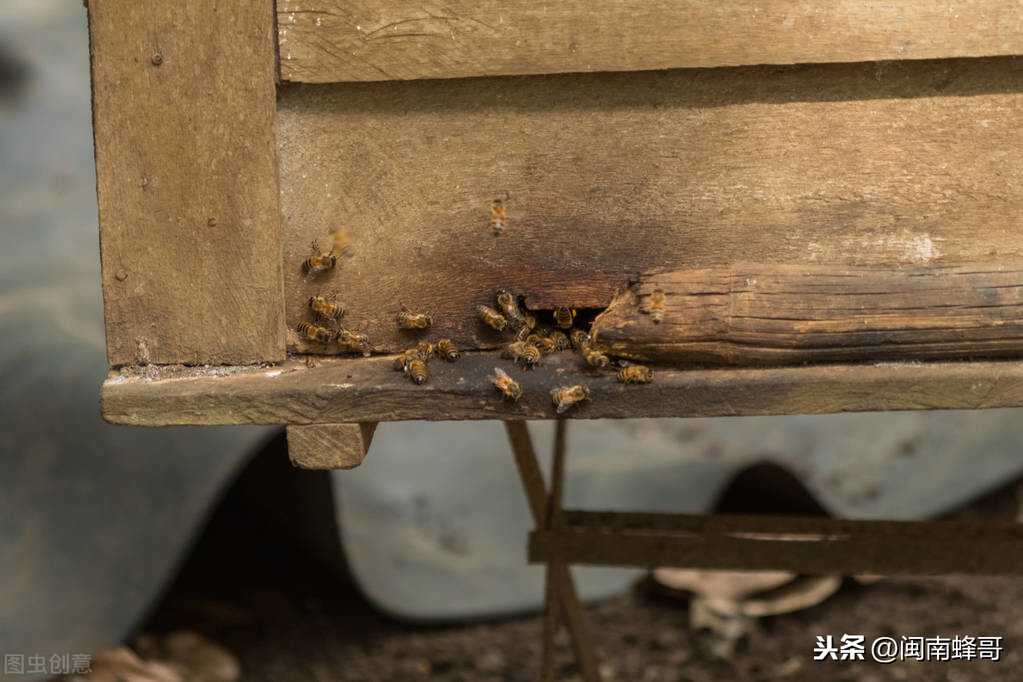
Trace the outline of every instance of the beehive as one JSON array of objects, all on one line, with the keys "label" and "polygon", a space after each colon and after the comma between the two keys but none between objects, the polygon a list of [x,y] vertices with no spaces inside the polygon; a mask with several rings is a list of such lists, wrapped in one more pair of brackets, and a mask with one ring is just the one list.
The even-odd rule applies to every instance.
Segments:
[{"label": "beehive", "polygon": [[[956,4],[907,1],[828,4],[663,2],[463,3],[413,7],[390,0],[282,0],[228,8],[195,0],[157,6],[117,0],[91,0],[90,9],[96,152],[110,377],[103,390],[103,413],[111,421],[130,424],[351,423],[395,419],[552,418],[551,385],[587,381],[593,397],[571,417],[688,416],[1017,405],[1023,401],[1018,361],[992,358],[1017,355],[1022,160],[1018,148],[1023,85],[1021,9],[1007,0]],[[473,310],[503,286],[539,312],[567,304],[591,316],[630,299],[637,314],[657,277],[670,283],[700,281],[668,299],[675,321],[654,329],[646,319],[604,318],[604,339],[626,358],[637,323],[649,346],[729,343],[728,368],[674,363],[662,352],[654,384],[625,387],[566,353],[521,378],[523,398],[504,401],[489,383],[502,337],[480,324]],[[304,342],[295,331],[313,294],[336,295],[347,309],[344,324],[369,336],[374,357],[305,358],[336,353],[329,345]],[[421,338],[451,337],[466,353],[460,363],[433,363],[430,382],[417,387],[390,370],[393,355]],[[337,229],[346,232],[353,252],[322,277],[306,278],[300,264]],[[402,305],[433,313],[434,327],[424,336],[400,331],[393,319]],[[492,200],[505,200],[508,224],[498,236],[488,224]],[[914,308],[920,289],[900,288],[925,276],[941,290]],[[771,320],[751,330],[735,323],[739,308],[750,318]],[[722,297],[711,310],[692,303],[708,292]],[[928,361],[889,366],[876,363],[913,357]],[[865,295],[843,277],[874,286]]]}]

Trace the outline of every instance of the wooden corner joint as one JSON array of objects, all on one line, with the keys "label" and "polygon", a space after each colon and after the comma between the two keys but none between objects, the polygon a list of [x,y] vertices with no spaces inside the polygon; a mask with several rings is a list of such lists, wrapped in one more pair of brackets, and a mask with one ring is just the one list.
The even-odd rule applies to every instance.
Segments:
[{"label": "wooden corner joint", "polygon": [[350,469],[360,466],[368,451],[378,422],[298,425],[289,425],[286,430],[290,462],[298,468],[311,470]]}]

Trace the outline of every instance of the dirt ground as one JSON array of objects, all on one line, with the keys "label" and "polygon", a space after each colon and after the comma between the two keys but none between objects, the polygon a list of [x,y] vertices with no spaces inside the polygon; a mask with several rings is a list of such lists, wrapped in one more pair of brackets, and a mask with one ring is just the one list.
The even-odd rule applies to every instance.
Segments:
[{"label": "dirt ground", "polygon": [[[649,581],[639,584],[629,595],[588,608],[604,679],[629,681],[778,680],[845,680],[863,682],[887,680],[1018,680],[1023,662],[1023,619],[1017,613],[1023,598],[1023,582],[1017,578],[895,578],[864,587],[849,580],[833,598],[809,610],[760,620],[731,657],[722,660],[710,654],[709,633],[691,631],[686,599],[665,594]],[[537,615],[463,626],[427,627],[398,623],[376,612],[351,585],[280,535],[271,535],[232,494],[226,499],[176,581],[138,633],[191,630],[221,645],[239,659],[243,680],[283,682],[368,682],[398,680],[479,681],[531,681],[537,679],[541,623]],[[905,662],[883,665],[869,660],[814,662],[813,649],[818,635],[833,635],[836,640],[846,633],[866,635],[868,643],[878,636],[1002,636],[1003,649],[1000,661]],[[1014,515],[1017,508],[1015,484],[972,506],[957,516]],[[578,679],[566,637],[561,635],[559,680]]]}]

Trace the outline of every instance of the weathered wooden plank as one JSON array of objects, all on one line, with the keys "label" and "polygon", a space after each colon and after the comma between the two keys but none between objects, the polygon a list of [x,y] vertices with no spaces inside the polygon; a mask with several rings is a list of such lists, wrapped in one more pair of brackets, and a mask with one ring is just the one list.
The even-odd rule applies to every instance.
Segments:
[{"label": "weathered wooden plank", "polygon": [[864,573],[888,575],[905,574],[923,575],[966,574],[1023,575],[1023,546],[1016,533],[1001,538],[979,539],[968,536],[951,539],[931,539],[914,536],[873,537],[867,533],[844,537],[823,537],[761,538],[720,535],[680,535],[654,532],[635,534],[589,530],[541,531],[530,534],[529,557],[531,562],[566,561],[570,563],[615,566],[676,567],[731,570],[784,570],[813,575],[845,575]]},{"label": "weathered wooden plank", "polygon": [[[288,327],[311,318],[306,304],[311,293],[336,293],[349,309],[344,324],[368,334],[377,351],[394,352],[409,345],[417,336],[398,332],[393,318],[401,303],[435,314],[429,338],[450,337],[466,349],[494,347],[504,338],[479,324],[472,312],[501,286],[525,295],[530,306],[547,309],[561,303],[583,308],[608,306],[616,288],[653,268],[687,269],[746,261],[835,265],[924,265],[1023,260],[1023,155],[1017,151],[1023,120],[1023,60],[995,58],[887,64],[842,64],[488,79],[283,87],[280,102],[281,179]],[[335,227],[348,231],[355,254],[322,278],[305,280],[301,268],[314,238],[324,245]],[[507,227],[495,237],[488,222],[492,199],[507,198]],[[300,342],[292,330],[288,347],[295,352],[330,352],[329,348]]]},{"label": "weathered wooden plank", "polygon": [[[937,409],[976,409],[1023,406],[1023,363],[1015,361],[909,363],[880,363],[868,365],[823,365],[758,369],[708,369],[674,370],[656,368],[653,384],[623,387],[610,372],[601,373],[584,367],[577,355],[549,355],[544,366],[530,372],[519,371],[492,353],[470,353],[457,363],[430,363],[431,381],[418,387],[393,370],[391,357],[363,359],[324,359],[311,370],[302,361],[290,360],[278,366],[262,368],[151,368],[111,373],[101,394],[103,417],[113,423],[150,426],[184,424],[327,424],[371,421],[488,419],[511,420],[555,418],[549,390],[563,384],[582,382],[589,386],[591,399],[565,413],[570,418],[693,417],[741,415],[816,414],[851,411]],[[516,402],[504,401],[489,383],[495,366],[505,367],[521,385],[524,395]]]},{"label": "weathered wooden plank", "polygon": [[275,129],[274,3],[264,0],[229,8],[200,0],[160,3],[125,0],[92,0],[89,5],[95,145],[108,357],[110,365],[157,363],[244,363],[284,359],[283,310]]},{"label": "weathered wooden plank", "polygon": [[696,0],[566,0],[556,3],[533,0],[469,2],[462,0],[442,4],[413,4],[384,0],[280,0],[278,7],[278,37],[284,81],[333,82],[601,71],[625,71],[687,67],[866,61],[1007,55],[1023,53],[1023,9],[1013,0],[984,0],[952,5],[934,0],[863,0],[821,3],[798,0],[707,2]]},{"label": "weathered wooden plank", "polygon": [[360,465],[368,452],[377,424],[373,422],[364,422],[357,424],[332,424],[290,425],[286,428],[289,457],[293,465],[299,468],[316,470],[351,469]]},{"label": "weathered wooden plank", "polygon": [[716,534],[751,536],[833,537],[866,536],[877,538],[906,538],[955,541],[965,538],[982,539],[990,541],[1012,541],[1023,542],[1023,524],[999,519],[971,521],[909,522],[873,520],[851,520],[828,518],[722,514],[718,515],[577,510],[567,509],[564,513],[565,525],[572,531],[604,531],[645,533],[650,532],[705,535]]},{"label": "weathered wooden plank", "polygon": [[[752,365],[851,360],[1023,356],[1023,262],[936,267],[932,266],[903,268],[741,264],[711,268],[644,273],[636,284],[621,292],[591,326],[595,343],[614,355],[669,364],[703,362]],[[656,291],[663,296],[660,323],[654,320],[651,295]]]}]

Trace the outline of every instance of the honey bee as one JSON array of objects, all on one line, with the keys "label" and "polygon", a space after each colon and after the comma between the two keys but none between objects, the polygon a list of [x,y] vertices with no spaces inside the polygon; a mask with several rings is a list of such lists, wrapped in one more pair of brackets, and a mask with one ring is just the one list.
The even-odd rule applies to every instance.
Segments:
[{"label": "honey bee", "polygon": [[532,330],[525,325],[516,331],[515,337],[515,341],[524,341],[530,336],[532,336]]},{"label": "honey bee", "polygon": [[306,368],[316,368],[317,364],[312,355],[307,355],[305,362]]},{"label": "honey bee", "polygon": [[369,353],[370,349],[368,337],[364,334],[343,329],[339,329],[334,335],[334,341],[339,344],[342,350],[349,352],[359,352],[365,355]]},{"label": "honey bee", "polygon": [[587,386],[583,385],[576,385],[572,386],[563,386],[551,390],[551,395],[558,414],[562,414],[572,406],[584,400],[589,399],[589,390]]},{"label": "honey bee", "polygon": [[333,334],[329,329],[313,324],[302,322],[297,325],[296,329],[302,338],[306,340],[322,343],[329,343],[333,338]]},{"label": "honey bee", "polygon": [[541,355],[539,349],[535,346],[523,341],[517,341],[507,345],[502,351],[502,357],[513,359],[518,363],[522,365],[524,369],[528,369],[540,364],[541,360]]},{"label": "honey bee", "polygon": [[526,329],[532,330],[536,327],[537,323],[536,317],[533,315],[526,312],[523,316]]},{"label": "honey bee", "polygon": [[653,373],[651,369],[642,365],[631,365],[619,370],[617,374],[618,381],[625,384],[636,383],[650,383],[653,378]]},{"label": "honey bee", "polygon": [[663,291],[659,289],[655,289],[650,295],[649,310],[652,320],[655,324],[659,324],[663,319],[665,295]]},{"label": "honey bee", "polygon": [[557,324],[561,329],[570,329],[577,314],[575,310],[565,306],[559,306],[554,311],[554,317]]},{"label": "honey bee", "polygon": [[576,349],[581,350],[583,346],[589,344],[591,339],[590,335],[586,331],[579,329],[571,331],[570,335],[571,343]]},{"label": "honey bee", "polygon": [[417,357],[409,362],[406,369],[406,373],[412,381],[418,385],[425,383],[428,379],[428,374],[426,362]]},{"label": "honey bee", "polygon": [[335,301],[332,301],[322,296],[311,296],[308,302],[308,306],[314,313],[322,318],[336,320],[340,318],[345,312],[342,306]]},{"label": "honey bee", "polygon": [[393,367],[395,371],[406,371],[409,364],[413,360],[418,358],[418,349],[413,349],[415,348],[404,351],[395,357]]},{"label": "honey bee", "polygon": [[495,199],[491,205],[490,224],[495,236],[499,236],[506,225],[506,207],[503,199]]},{"label": "honey bee", "polygon": [[303,272],[307,277],[317,275],[332,269],[336,264],[337,258],[333,250],[326,253],[321,252],[315,241],[311,246],[314,254],[303,262],[302,267]]},{"label": "honey bee", "polygon": [[424,329],[432,325],[432,315],[429,313],[413,313],[403,304],[400,310],[395,317],[399,327],[403,329]]},{"label": "honey bee", "polygon": [[492,380],[493,385],[500,391],[505,399],[518,400],[522,394],[522,390],[519,384],[515,381],[503,370],[495,367],[495,375]]},{"label": "honey bee", "polygon": [[553,353],[556,348],[556,344],[554,340],[548,337],[544,337],[536,334],[530,334],[525,340],[526,344],[535,346],[540,350],[541,354],[546,355]]},{"label": "honey bee", "polygon": [[554,343],[554,352],[565,350],[570,347],[570,342],[568,336],[563,332],[559,330],[555,330],[550,333],[549,339]]},{"label": "honey bee", "polygon": [[503,331],[507,325],[507,319],[495,310],[485,305],[479,305],[476,309],[481,320],[486,324],[497,331]]},{"label": "honey bee", "polygon": [[525,326],[526,322],[525,318],[519,307],[514,295],[503,289],[499,289],[496,294],[496,299],[499,307],[510,324],[515,328],[521,328]]},{"label": "honey bee", "polygon": [[581,348],[581,352],[586,362],[591,366],[601,368],[607,367],[610,362],[608,356],[592,347],[589,343],[584,343]]},{"label": "honey bee", "polygon": [[444,338],[438,341],[436,345],[437,354],[446,361],[455,361],[460,357],[460,353],[454,343],[449,339]]},{"label": "honey bee", "polygon": [[417,345],[417,349],[418,357],[425,362],[433,358],[435,353],[435,348],[432,343],[425,341],[420,341]]},{"label": "honey bee", "polygon": [[347,235],[343,230],[337,229],[331,233],[332,241],[332,251],[349,258],[354,257],[354,251]]}]

